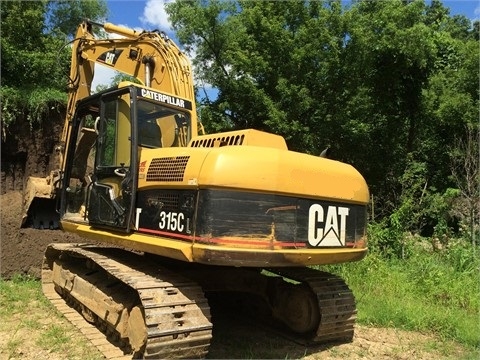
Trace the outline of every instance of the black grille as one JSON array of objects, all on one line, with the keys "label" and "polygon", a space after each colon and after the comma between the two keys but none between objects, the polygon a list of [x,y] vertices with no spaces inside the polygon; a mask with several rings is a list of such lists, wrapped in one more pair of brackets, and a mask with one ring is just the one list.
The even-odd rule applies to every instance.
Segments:
[{"label": "black grille", "polygon": [[217,137],[214,136],[210,137],[205,137],[201,139],[192,141],[190,147],[215,147],[235,145],[242,145],[244,141],[245,135],[243,134],[236,134],[236,135]]},{"label": "black grille", "polygon": [[147,174],[146,181],[158,181],[179,182],[183,181],[185,169],[189,160],[189,156],[181,156],[177,157],[171,157],[157,158],[152,160],[148,169]]}]

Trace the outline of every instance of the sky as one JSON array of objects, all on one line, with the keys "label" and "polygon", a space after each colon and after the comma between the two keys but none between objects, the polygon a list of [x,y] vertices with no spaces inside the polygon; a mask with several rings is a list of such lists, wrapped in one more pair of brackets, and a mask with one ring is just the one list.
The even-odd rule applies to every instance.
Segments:
[{"label": "sky", "polygon": [[[107,0],[107,6],[109,10],[107,21],[114,24],[124,26],[135,29],[156,30],[154,29],[163,30],[169,36],[175,40],[175,36],[170,27],[167,14],[164,10],[164,0]],[[480,0],[444,0],[443,4],[450,9],[450,15],[463,15],[472,20],[480,19]],[[92,88],[94,90],[98,84],[109,85],[114,74],[107,68],[100,66],[96,66],[95,72],[95,76]]]}]

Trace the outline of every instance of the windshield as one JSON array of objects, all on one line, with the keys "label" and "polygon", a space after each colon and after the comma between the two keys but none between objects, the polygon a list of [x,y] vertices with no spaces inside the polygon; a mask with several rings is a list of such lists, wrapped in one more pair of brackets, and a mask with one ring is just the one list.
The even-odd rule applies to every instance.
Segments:
[{"label": "windshield", "polygon": [[159,104],[144,100],[139,99],[137,103],[138,115],[138,130],[139,146],[150,148],[168,147],[187,146],[191,136],[191,121],[188,113]]}]

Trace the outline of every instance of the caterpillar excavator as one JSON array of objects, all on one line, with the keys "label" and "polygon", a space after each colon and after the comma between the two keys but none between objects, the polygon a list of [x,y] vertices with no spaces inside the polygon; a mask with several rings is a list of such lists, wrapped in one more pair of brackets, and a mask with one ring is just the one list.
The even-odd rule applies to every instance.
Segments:
[{"label": "caterpillar excavator", "polygon": [[[281,136],[251,129],[204,135],[197,120],[192,70],[188,59],[172,41],[159,31],[137,31],[108,23],[102,24],[86,21],[79,25],[72,47],[72,56],[65,124],[59,145],[55,148],[58,167],[45,178],[29,178],[26,188],[22,226],[57,228],[80,235],[86,242],[81,244],[50,243],[45,252],[42,274],[43,293],[109,358],[201,358],[207,356],[212,335],[212,318],[208,301],[210,294],[243,294],[253,308],[266,309],[268,324],[280,327],[305,343],[352,341],[356,312],[354,296],[343,280],[337,276],[317,270],[311,266],[359,261],[367,254],[366,224],[369,193],[365,180],[352,166],[319,156],[290,151]],[[122,82],[113,88],[92,94],[91,87],[95,65],[102,65],[136,78],[135,82]],[[117,36],[113,38],[97,38],[92,31],[96,25]]]}]

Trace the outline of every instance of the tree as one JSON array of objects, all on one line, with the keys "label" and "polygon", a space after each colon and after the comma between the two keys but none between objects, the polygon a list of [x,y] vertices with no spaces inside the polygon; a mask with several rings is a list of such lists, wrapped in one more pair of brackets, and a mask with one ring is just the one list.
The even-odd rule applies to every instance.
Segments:
[{"label": "tree", "polygon": [[196,51],[195,63],[198,77],[220,90],[215,101],[206,100],[201,106],[203,123],[216,130],[252,127],[284,135],[292,149],[318,153],[326,146],[325,136],[320,134],[331,128],[327,125],[323,127],[319,119],[328,117],[330,104],[335,95],[328,87],[336,85],[337,77],[338,54],[343,42],[340,2],[253,2],[249,1],[231,2],[210,2],[206,5],[200,1],[170,3],[167,9],[180,41]]},{"label": "tree", "polygon": [[478,241],[476,234],[479,231],[480,221],[480,128],[470,126],[465,129],[465,135],[456,139],[455,146],[451,156],[451,170],[456,185],[460,191],[456,209],[456,214],[462,222],[467,224],[468,232],[472,246],[475,246]]},{"label": "tree", "polygon": [[2,35],[1,40],[1,79],[2,87],[0,91],[2,98],[2,135],[11,122],[24,119],[31,124],[40,121],[52,108],[65,103],[66,99],[66,75],[69,71],[70,57],[70,48],[65,46],[66,37],[73,34],[62,32],[72,30],[66,25],[74,22],[79,23],[80,17],[79,9],[86,9],[84,14],[96,19],[104,15],[106,8],[103,0],[86,2],[78,1],[73,2],[23,1],[4,1],[0,3]]},{"label": "tree", "polygon": [[10,1],[1,3],[2,34],[1,41],[2,50],[1,54],[2,110],[2,127],[7,126],[18,117],[24,115],[31,121],[37,121],[41,118],[41,114],[45,112],[48,103],[57,103],[65,100],[65,96],[62,90],[62,75],[66,70],[66,57],[64,53],[57,53],[63,42],[58,39],[48,36],[45,31],[44,15],[46,11],[46,2],[32,2]]},{"label": "tree", "polygon": [[[254,127],[283,135],[291,149],[317,154],[328,144],[337,159],[354,164],[366,178],[376,199],[377,215],[387,217],[397,209],[413,209],[403,230],[419,230],[428,217],[439,216],[434,208],[435,196],[455,186],[451,179],[449,150],[466,125],[478,119],[478,66],[479,52],[478,35],[466,17],[449,15],[449,10],[439,1],[382,1],[360,0],[343,7],[340,1],[253,2],[249,1],[197,1],[170,2],[167,9],[180,41],[193,52],[197,78],[218,89],[218,99],[205,99],[199,106],[201,118],[210,131]],[[410,179],[415,174],[418,190],[410,191],[405,179]],[[414,199],[419,193],[424,195],[425,208],[418,207]],[[413,206],[401,207],[407,199]]]},{"label": "tree", "polygon": [[78,24],[87,19],[99,22],[104,22],[108,10],[106,2],[102,0],[71,0],[67,1],[49,1],[48,5],[47,20],[48,27],[52,32],[56,31],[71,37],[75,35]]}]

